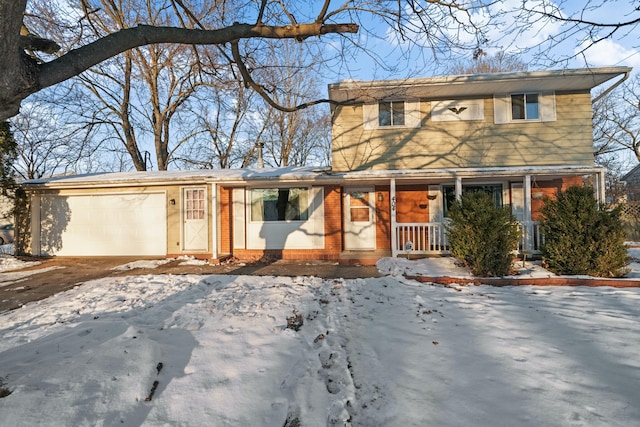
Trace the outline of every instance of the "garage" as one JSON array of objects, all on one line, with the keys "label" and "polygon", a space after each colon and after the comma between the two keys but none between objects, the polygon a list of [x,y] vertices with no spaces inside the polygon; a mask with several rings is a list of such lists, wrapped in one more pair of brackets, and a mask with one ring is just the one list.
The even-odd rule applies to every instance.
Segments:
[{"label": "garage", "polygon": [[155,193],[133,193],[59,196],[61,195],[39,196],[32,206],[33,232],[32,248],[34,253],[42,255],[75,256],[165,256],[167,244],[166,197],[164,191]]}]

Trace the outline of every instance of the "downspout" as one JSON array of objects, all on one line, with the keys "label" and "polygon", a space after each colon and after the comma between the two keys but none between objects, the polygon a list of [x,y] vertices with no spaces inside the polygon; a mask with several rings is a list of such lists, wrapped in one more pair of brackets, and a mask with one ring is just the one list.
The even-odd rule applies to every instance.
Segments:
[{"label": "downspout", "polygon": [[592,104],[596,102],[616,88],[629,78],[630,74],[630,71],[626,71],[623,78],[613,84],[608,88],[592,100]]}]

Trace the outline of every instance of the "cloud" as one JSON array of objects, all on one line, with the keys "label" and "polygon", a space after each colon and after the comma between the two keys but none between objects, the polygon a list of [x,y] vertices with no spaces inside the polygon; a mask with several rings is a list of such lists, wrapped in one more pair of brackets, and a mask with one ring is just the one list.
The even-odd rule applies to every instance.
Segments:
[{"label": "cloud", "polygon": [[636,67],[640,67],[640,50],[627,48],[615,41],[610,39],[606,39],[591,46],[585,43],[575,49],[575,54],[584,55],[588,64],[595,66],[601,66],[620,65]]}]

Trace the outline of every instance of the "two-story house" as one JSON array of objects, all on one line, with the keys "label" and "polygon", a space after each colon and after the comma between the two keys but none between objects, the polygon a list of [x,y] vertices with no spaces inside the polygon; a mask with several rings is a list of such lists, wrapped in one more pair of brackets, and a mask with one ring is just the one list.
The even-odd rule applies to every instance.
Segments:
[{"label": "two-story house", "polygon": [[239,258],[262,257],[350,260],[411,253],[447,253],[444,225],[450,205],[466,190],[482,189],[492,194],[496,204],[511,205],[523,228],[522,250],[537,251],[539,240],[536,219],[545,195],[553,196],[558,190],[589,180],[604,201],[603,169],[594,166],[591,117],[592,89],[604,84],[617,85],[631,70],[624,67],[470,75],[370,82],[348,81],[329,85],[332,121],[332,169],[299,168],[114,173],[27,181],[30,207],[21,219],[22,237],[18,247],[35,255],[100,255],[195,256],[214,259],[232,255]]}]

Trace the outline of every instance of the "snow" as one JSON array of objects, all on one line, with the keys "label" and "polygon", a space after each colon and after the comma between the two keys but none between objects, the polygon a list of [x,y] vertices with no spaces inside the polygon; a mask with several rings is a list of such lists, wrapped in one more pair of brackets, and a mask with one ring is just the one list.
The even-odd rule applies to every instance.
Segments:
[{"label": "snow", "polygon": [[[0,399],[1,424],[15,426],[49,425],[100,426],[122,425],[309,426],[640,426],[640,292],[639,288],[442,286],[405,279],[403,273],[436,276],[468,274],[447,257],[422,261],[383,258],[377,266],[386,276],[366,279],[322,279],[314,277],[275,277],[216,275],[141,275],[94,280],[49,298],[0,315],[0,384],[12,394]],[[298,313],[304,322],[297,332],[291,326]]]},{"label": "snow", "polygon": [[[3,252],[3,254],[0,254],[0,272],[20,269],[37,265],[41,262],[36,261],[26,262],[18,259]],[[1,248],[5,248],[10,245],[4,245],[0,247]],[[11,249],[11,253],[13,252]]]},{"label": "snow", "polygon": [[118,266],[112,268],[112,270],[121,271],[131,270],[136,269],[150,269],[157,268],[158,266],[166,264],[172,261],[172,259],[162,259],[160,260],[141,260],[135,261]]}]

